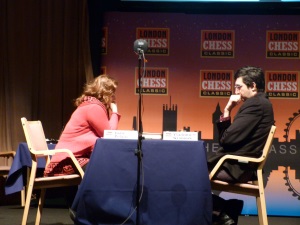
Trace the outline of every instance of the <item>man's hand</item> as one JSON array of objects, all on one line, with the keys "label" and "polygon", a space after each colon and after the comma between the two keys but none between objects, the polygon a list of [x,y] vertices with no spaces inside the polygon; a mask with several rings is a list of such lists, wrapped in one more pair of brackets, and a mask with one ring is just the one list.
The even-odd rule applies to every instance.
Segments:
[{"label": "man's hand", "polygon": [[241,100],[241,96],[239,95],[231,95],[229,100],[224,110],[224,112],[223,116],[226,117],[230,116],[230,113],[233,108],[237,105],[238,105]]}]

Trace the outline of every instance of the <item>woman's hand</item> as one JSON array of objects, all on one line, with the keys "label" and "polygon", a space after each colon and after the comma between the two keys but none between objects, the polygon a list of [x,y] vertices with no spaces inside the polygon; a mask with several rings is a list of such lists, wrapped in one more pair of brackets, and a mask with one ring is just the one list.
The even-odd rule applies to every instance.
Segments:
[{"label": "woman's hand", "polygon": [[115,103],[110,103],[110,107],[113,113],[118,113],[117,104]]}]

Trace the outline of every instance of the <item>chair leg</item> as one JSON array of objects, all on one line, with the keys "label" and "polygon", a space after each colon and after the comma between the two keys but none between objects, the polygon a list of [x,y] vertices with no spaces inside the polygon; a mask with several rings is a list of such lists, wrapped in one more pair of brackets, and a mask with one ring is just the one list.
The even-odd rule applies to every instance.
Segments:
[{"label": "chair leg", "polygon": [[26,197],[24,210],[22,220],[22,225],[26,225],[27,223],[28,216],[30,205],[33,188],[33,185],[31,184],[32,185],[28,185],[27,195]]},{"label": "chair leg", "polygon": [[25,194],[26,196],[25,191],[25,186],[21,191],[20,195],[21,193],[21,206],[24,207],[25,205]]},{"label": "chair leg", "polygon": [[35,225],[39,225],[41,220],[42,212],[43,210],[44,200],[46,189],[41,189],[40,196],[38,204],[37,213],[36,218]]},{"label": "chair leg", "polygon": [[262,177],[262,174],[258,174],[259,193],[259,194],[256,198],[259,221],[259,224],[262,225],[268,225],[268,220],[267,216],[266,205],[264,189]]},{"label": "chair leg", "polygon": [[[26,202],[26,197],[25,199],[26,195],[26,192],[28,188],[28,183],[23,187],[23,189],[21,191],[21,206],[24,207]],[[30,174],[31,170],[29,167],[27,167],[26,172],[26,181],[29,182],[30,178]]]},{"label": "chair leg", "polygon": [[267,216],[265,200],[264,195],[260,195],[260,196],[256,198],[257,204],[258,214],[259,220],[259,224],[262,225],[268,225],[268,221]]}]

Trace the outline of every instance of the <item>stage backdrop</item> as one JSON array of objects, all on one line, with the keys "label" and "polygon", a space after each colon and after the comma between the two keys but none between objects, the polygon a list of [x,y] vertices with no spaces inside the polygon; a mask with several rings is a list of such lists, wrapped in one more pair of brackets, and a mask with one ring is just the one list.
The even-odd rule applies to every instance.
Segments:
[{"label": "stage backdrop", "polygon": [[[142,84],[143,99],[142,113],[143,131],[160,133],[164,130],[175,130],[198,131],[201,139],[206,140],[208,155],[218,148],[217,134],[213,123],[221,114],[229,97],[234,91],[233,75],[235,70],[246,65],[251,65],[261,67],[265,70],[266,78],[266,89],[274,108],[277,129],[273,145],[265,171],[265,178],[267,209],[269,215],[300,216],[300,193],[299,173],[300,169],[299,144],[300,137],[299,130],[300,101],[299,96],[299,76],[300,16],[293,15],[201,15],[177,13],[150,13],[110,12],[105,14],[102,30],[102,38],[99,42],[99,50],[102,54],[101,65],[101,72],[109,74],[119,80],[117,95],[119,111],[122,115],[119,129],[129,130],[136,129],[136,118],[138,110],[137,80],[138,55],[134,53],[133,44],[136,39],[146,39],[149,47],[145,54],[146,68]],[[254,198],[246,198],[242,196],[237,196],[246,200],[243,214],[257,214]],[[223,193],[219,194],[226,198],[238,197]]]}]

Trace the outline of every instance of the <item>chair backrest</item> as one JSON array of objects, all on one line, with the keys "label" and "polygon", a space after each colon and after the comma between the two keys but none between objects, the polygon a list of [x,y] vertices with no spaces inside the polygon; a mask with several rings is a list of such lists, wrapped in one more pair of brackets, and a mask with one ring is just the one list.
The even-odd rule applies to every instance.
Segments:
[{"label": "chair backrest", "polygon": [[259,169],[262,169],[264,165],[269,154],[269,152],[271,148],[274,136],[276,130],[276,126],[272,125],[267,139],[263,150],[262,155],[263,156],[259,157],[263,159],[259,166]]},{"label": "chair backrest", "polygon": [[9,166],[11,164],[13,159],[14,159],[15,155],[15,151],[3,151],[1,152],[0,153],[0,166]]},{"label": "chair backrest", "polygon": [[[41,121],[27,121],[27,120],[24,116],[21,120],[24,132],[28,146],[29,149],[31,153],[36,155],[37,157],[38,155],[38,151],[41,150],[48,150],[48,147],[44,132]],[[46,156],[42,155],[42,157],[46,157],[49,161],[49,156]]]},{"label": "chair backrest", "polygon": [[0,152],[0,159],[1,157],[0,166],[0,176],[7,176],[9,173],[11,161],[14,159],[15,153],[14,151],[3,151],[5,152]]}]

